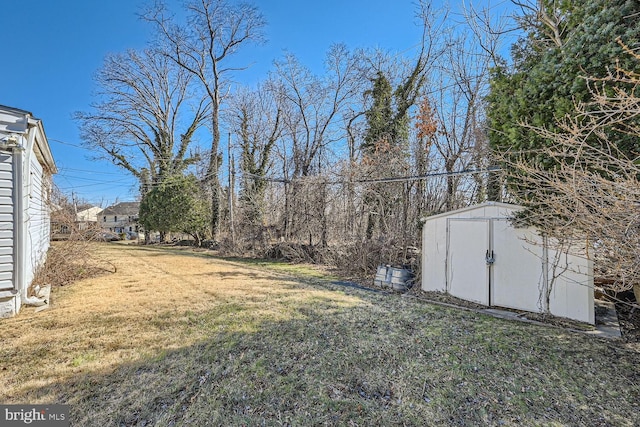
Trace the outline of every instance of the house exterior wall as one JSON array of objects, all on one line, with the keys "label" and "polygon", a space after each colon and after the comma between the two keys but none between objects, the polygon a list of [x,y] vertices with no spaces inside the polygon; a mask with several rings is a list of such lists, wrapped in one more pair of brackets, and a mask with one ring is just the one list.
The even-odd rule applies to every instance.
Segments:
[{"label": "house exterior wall", "polygon": [[41,267],[45,260],[50,241],[50,228],[49,191],[50,185],[42,167],[35,156],[32,156],[29,161],[28,181],[25,182],[27,189],[25,196],[25,208],[28,227],[26,231],[27,235],[27,239],[25,243],[25,282],[29,284],[31,283],[38,268]]},{"label": "house exterior wall", "polygon": [[122,202],[108,207],[98,214],[98,224],[104,231],[118,233],[125,233],[132,232],[136,233],[140,230],[140,226],[138,222],[139,218],[139,202]]},{"label": "house exterior wall", "polygon": [[78,212],[76,216],[76,221],[81,222],[97,222],[97,215],[103,210],[99,207],[92,207]]},{"label": "house exterior wall", "polygon": [[14,206],[13,197],[14,193],[13,188],[13,157],[10,153],[0,152],[0,292],[5,291],[11,291],[14,287],[14,261],[13,257],[14,253]]},{"label": "house exterior wall", "polygon": [[14,285],[15,275],[14,270],[15,266],[14,259],[14,218],[13,157],[10,153],[0,152],[0,209],[3,213],[0,214],[0,250],[3,255],[0,256],[0,318],[14,315],[19,309],[19,298],[14,297],[16,292]]},{"label": "house exterior wall", "polygon": [[99,217],[99,223],[101,228],[105,230],[117,233],[132,232],[138,232],[139,228],[136,216],[118,215],[103,215]]},{"label": "house exterior wall", "polygon": [[[514,228],[508,219],[522,207],[498,203],[487,203],[465,209],[427,218],[423,228],[422,275],[422,290],[445,292],[457,297],[487,305],[537,312],[544,312],[548,310],[551,314],[593,324],[595,320],[593,294],[593,262],[578,255],[557,252],[534,228]],[[585,252],[583,248],[573,247],[572,253]],[[551,290],[548,306],[546,300],[546,291]],[[485,256],[491,257],[488,264]]]},{"label": "house exterior wall", "polygon": [[44,263],[49,243],[50,228],[48,198],[51,174],[57,172],[48,144],[42,123],[28,112],[10,107],[0,106],[0,317],[8,317],[16,314],[27,297],[27,291],[34,277],[37,268]]}]

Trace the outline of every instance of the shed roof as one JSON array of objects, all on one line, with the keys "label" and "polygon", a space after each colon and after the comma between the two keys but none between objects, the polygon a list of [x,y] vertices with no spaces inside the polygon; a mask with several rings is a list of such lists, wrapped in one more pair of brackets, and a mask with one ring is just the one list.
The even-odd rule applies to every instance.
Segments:
[{"label": "shed roof", "polygon": [[422,218],[422,222],[430,221],[430,220],[447,217],[453,215],[461,213],[475,210],[479,210],[488,207],[495,207],[500,208],[511,211],[517,211],[523,209],[523,207],[519,205],[500,202],[490,201],[479,204],[473,205],[463,208],[434,215],[425,217]]}]

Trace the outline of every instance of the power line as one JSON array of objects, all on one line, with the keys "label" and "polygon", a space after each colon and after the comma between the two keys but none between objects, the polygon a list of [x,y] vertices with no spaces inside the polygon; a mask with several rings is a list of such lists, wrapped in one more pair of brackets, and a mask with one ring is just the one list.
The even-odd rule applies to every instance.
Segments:
[{"label": "power line", "polygon": [[[499,166],[493,166],[482,169],[467,169],[453,172],[441,171],[420,175],[402,176],[394,177],[369,178],[330,180],[322,180],[320,183],[328,185],[336,185],[352,183],[379,183],[410,182],[424,180],[433,178],[442,177],[458,176],[496,172],[502,170]],[[277,183],[283,183],[287,184],[308,179],[316,179],[320,177],[319,175],[294,178],[265,177],[245,172],[242,175],[251,179]],[[117,180],[105,181],[98,180],[84,179],[90,181],[94,181],[96,183],[77,186],[71,186],[67,188],[74,188],[104,185],[124,181],[131,178],[128,177]],[[146,187],[153,188],[161,186],[170,186],[179,185],[178,183],[156,182],[147,183]],[[205,176],[201,181],[207,180]],[[74,178],[78,180],[84,178]]]},{"label": "power line", "polygon": [[71,184],[67,186],[57,186],[61,189],[69,190],[73,190],[77,188],[96,187],[108,185],[111,185],[115,183],[124,183],[122,182],[126,180],[129,178],[123,178],[123,179],[112,181],[97,182],[89,184],[75,185]]},{"label": "power line", "polygon": [[[439,177],[445,177],[466,175],[484,173],[489,173],[503,170],[497,166],[492,166],[484,169],[467,169],[459,171],[451,171],[453,172],[442,171],[419,175],[393,177],[371,178],[363,178],[348,180],[349,179],[331,180],[325,180],[321,182],[324,184],[334,185],[352,183],[381,183],[404,182],[408,182],[424,180]],[[311,176],[292,178],[271,178],[245,172],[244,171],[243,175],[255,180],[261,180],[269,182],[286,183],[286,184],[305,179],[318,178],[318,176]]]},{"label": "power line", "polygon": [[92,170],[81,169],[65,167],[62,167],[58,169],[64,172],[65,171],[84,172],[89,174],[110,175],[122,175],[121,173],[117,172],[103,172]]},{"label": "power line", "polygon": [[[120,180],[115,180],[115,181],[111,179],[107,180],[108,179],[98,179],[82,177],[66,174],[60,174],[56,176],[58,176],[65,179],[70,180],[68,179],[74,180],[87,181],[92,182],[103,183],[107,183],[116,182]],[[123,179],[127,177],[122,177],[122,175],[120,175],[122,180]]]},{"label": "power line", "polygon": [[89,151],[96,151],[91,148],[86,147],[79,145],[71,143],[57,139],[50,138],[47,140],[51,141],[64,145],[65,145],[81,149]]}]

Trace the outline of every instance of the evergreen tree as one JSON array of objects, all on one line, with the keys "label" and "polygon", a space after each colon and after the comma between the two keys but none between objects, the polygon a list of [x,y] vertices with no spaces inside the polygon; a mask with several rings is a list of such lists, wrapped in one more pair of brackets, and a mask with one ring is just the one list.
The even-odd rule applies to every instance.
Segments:
[{"label": "evergreen tree", "polygon": [[205,200],[197,178],[192,175],[176,175],[166,178],[163,182],[152,188],[148,193],[144,195],[140,205],[140,222],[147,231],[160,231],[162,241],[167,232],[182,232],[192,235],[196,240],[197,246],[209,232],[209,205]]},{"label": "evergreen tree", "polygon": [[[576,105],[580,103],[588,104],[592,100],[591,90],[585,77],[603,78],[619,68],[630,69],[629,56],[624,54],[619,40],[629,46],[637,46],[640,40],[640,27],[638,19],[640,11],[640,3],[634,0],[565,1],[561,2],[546,0],[539,3],[537,14],[523,17],[529,33],[512,48],[514,61],[513,70],[502,67],[494,70],[491,82],[491,92],[489,98],[490,141],[493,148],[499,152],[512,151],[523,152],[530,160],[547,167],[553,167],[553,160],[544,157],[538,149],[549,144],[539,133],[522,124],[556,131],[558,122],[569,116],[575,116]],[[640,153],[640,142],[634,137],[610,128],[607,132],[618,133],[615,138],[624,154],[633,157]]]}]

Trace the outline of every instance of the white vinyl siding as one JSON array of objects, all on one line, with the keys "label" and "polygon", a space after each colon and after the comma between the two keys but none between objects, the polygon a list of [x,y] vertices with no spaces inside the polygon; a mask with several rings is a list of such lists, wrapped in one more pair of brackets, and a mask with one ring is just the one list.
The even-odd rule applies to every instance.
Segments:
[{"label": "white vinyl siding", "polygon": [[27,230],[26,253],[26,272],[25,283],[30,284],[38,267],[44,262],[46,252],[49,246],[50,236],[50,225],[48,207],[48,185],[45,181],[43,168],[34,156],[30,162],[30,171],[27,183],[28,189],[26,204],[26,219],[29,225]]},{"label": "white vinyl siding", "polygon": [[0,153],[0,291],[12,289],[14,286],[13,280],[14,276],[14,222],[13,175],[13,156],[9,153]]},{"label": "white vinyl siding", "polygon": [[9,317],[18,313],[38,269],[45,261],[50,239],[49,198],[51,187],[51,175],[57,171],[44,130],[42,122],[27,111],[0,105],[0,137],[5,142],[0,153],[0,317]]}]

